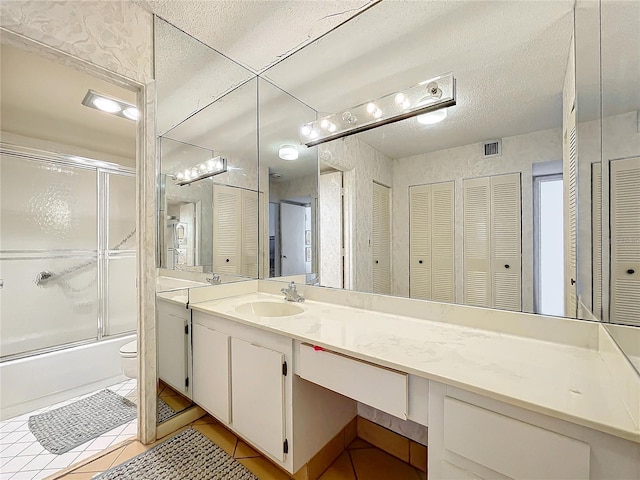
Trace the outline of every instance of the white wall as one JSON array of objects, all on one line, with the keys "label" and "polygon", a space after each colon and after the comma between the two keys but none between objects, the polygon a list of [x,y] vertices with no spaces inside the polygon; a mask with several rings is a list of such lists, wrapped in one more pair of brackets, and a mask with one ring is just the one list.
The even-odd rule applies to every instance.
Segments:
[{"label": "white wall", "polygon": [[[372,292],[372,253],[371,246],[373,181],[392,188],[392,160],[388,157],[355,137],[351,136],[325,144],[319,146],[319,159],[322,164],[345,172],[344,179],[346,194],[345,201],[348,205],[347,217],[351,215],[352,232],[350,258],[345,259],[352,264],[352,282],[351,289],[359,291]],[[391,193],[392,200],[397,195],[393,187]],[[395,229],[392,229],[392,245],[395,233]]]},{"label": "white wall", "polygon": [[482,143],[473,144],[396,160],[393,163],[393,207],[392,282],[394,295],[409,296],[409,186],[455,180],[455,247],[456,303],[462,303],[463,296],[463,179],[493,175],[522,172],[522,273],[523,309],[527,312],[533,312],[533,216],[532,163],[542,162],[562,159],[561,129],[555,129],[502,138],[502,157],[482,158],[483,150]]}]

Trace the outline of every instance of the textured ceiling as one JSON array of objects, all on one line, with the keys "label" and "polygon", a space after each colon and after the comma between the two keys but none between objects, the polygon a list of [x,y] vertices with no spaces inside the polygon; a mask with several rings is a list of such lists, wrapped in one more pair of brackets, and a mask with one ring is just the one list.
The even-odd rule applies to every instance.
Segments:
[{"label": "textured ceiling", "polygon": [[90,76],[67,66],[56,63],[37,55],[2,43],[0,56],[1,60],[0,125],[3,131],[105,153],[131,159],[130,166],[135,166],[136,149],[135,145],[136,131],[135,122],[82,105],[82,101],[89,88],[135,105],[136,101],[135,93]]},{"label": "textured ceiling", "polygon": [[162,18],[225,55],[231,58],[255,72],[259,72],[288,54],[298,49],[347,20],[371,3],[371,0],[314,0],[279,1],[206,0],[202,1],[178,0],[133,0],[139,5]]},{"label": "textured ceiling", "polygon": [[362,133],[360,138],[393,159],[497,138],[561,126],[562,89],[573,24],[572,1],[523,2],[519,1],[481,1],[395,2],[383,1],[344,25],[268,70],[264,76],[321,112],[332,113],[419,83],[426,79],[451,71],[457,79],[457,105],[450,108],[448,118],[439,124],[427,126],[418,124],[415,118]]}]

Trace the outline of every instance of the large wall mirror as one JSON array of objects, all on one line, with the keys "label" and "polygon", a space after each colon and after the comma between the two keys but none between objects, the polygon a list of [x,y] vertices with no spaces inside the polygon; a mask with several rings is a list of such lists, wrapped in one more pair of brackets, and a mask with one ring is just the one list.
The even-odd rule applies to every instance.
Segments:
[{"label": "large wall mirror", "polygon": [[640,206],[638,51],[627,47],[638,42],[639,5],[635,2],[485,2],[440,2],[380,3],[263,73],[265,78],[319,112],[321,118],[416,85],[428,79],[452,72],[457,82],[457,104],[436,115],[414,117],[318,145],[319,169],[316,272],[321,285],[376,293],[640,326]]}]

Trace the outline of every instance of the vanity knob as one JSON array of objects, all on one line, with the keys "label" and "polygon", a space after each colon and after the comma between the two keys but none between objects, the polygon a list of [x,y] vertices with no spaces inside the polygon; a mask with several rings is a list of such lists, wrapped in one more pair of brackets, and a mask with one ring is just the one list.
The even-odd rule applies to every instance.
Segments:
[{"label": "vanity knob", "polygon": [[374,262],[377,264],[380,262],[377,260]]},{"label": "vanity knob", "polygon": [[626,272],[626,273],[631,275],[635,273],[635,270],[633,269],[628,269]]},{"label": "vanity knob", "polygon": [[228,264],[230,261],[230,259],[227,258],[226,261]]},{"label": "vanity knob", "polygon": [[507,270],[508,268],[509,270],[510,266],[509,264],[505,264],[504,266]]},{"label": "vanity knob", "polygon": [[420,259],[418,263],[421,264],[424,262],[421,260]]}]

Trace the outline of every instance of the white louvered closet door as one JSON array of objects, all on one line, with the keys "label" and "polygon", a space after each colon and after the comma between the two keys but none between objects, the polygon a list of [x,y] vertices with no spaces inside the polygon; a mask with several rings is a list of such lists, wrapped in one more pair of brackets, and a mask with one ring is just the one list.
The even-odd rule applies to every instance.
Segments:
[{"label": "white louvered closet door", "polygon": [[257,278],[258,274],[258,262],[259,217],[259,210],[258,193],[250,190],[242,190],[242,203],[241,216],[242,220],[241,235],[241,264],[240,273],[245,276]]},{"label": "white louvered closet door", "polygon": [[577,143],[575,123],[575,110],[569,117],[569,122],[563,143],[564,153],[563,169],[564,191],[564,199],[565,251],[565,316],[572,318],[577,318],[577,286],[576,282],[577,274],[576,260],[577,256]]},{"label": "white louvered closet door", "polygon": [[491,291],[491,224],[490,220],[491,208],[491,185],[489,177],[465,180],[463,189],[464,229],[463,241],[464,259],[464,303],[468,305],[490,307],[492,298]]},{"label": "white louvered closet door", "polygon": [[373,209],[372,230],[373,280],[372,278],[373,293],[387,294],[391,294],[390,255],[390,218],[391,214],[390,209],[390,188],[373,182]]},{"label": "white louvered closet door", "polygon": [[454,267],[454,182],[447,182],[433,185],[431,186],[432,199],[432,300],[444,302],[455,302]]},{"label": "white louvered closet door", "polygon": [[593,289],[592,296],[593,314],[598,320],[602,319],[602,164],[598,162],[592,164],[592,247],[592,281]]},{"label": "white louvered closet door", "polygon": [[521,199],[520,174],[491,176],[491,240],[492,272],[492,306],[496,308],[517,311],[521,311]]},{"label": "white louvered closet door", "polygon": [[225,273],[236,274],[240,273],[241,242],[242,218],[240,214],[242,205],[242,189],[219,185],[214,185],[213,224],[213,272],[218,273]]},{"label": "white louvered closet door", "polygon": [[610,197],[611,251],[611,281],[610,304],[610,322],[636,325],[640,325],[640,167],[640,157],[611,161],[610,180],[611,184]]},{"label": "white louvered closet door", "polygon": [[431,214],[431,186],[427,185],[411,186],[409,190],[410,202],[410,298],[431,299],[432,295],[431,248],[432,223]]}]

